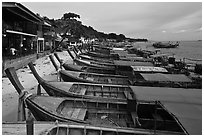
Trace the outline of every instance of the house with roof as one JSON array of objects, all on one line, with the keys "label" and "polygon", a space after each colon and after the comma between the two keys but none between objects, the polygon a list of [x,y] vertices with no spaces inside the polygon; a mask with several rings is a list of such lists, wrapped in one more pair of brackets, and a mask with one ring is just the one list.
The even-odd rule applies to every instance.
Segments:
[{"label": "house with roof", "polygon": [[[2,71],[8,67],[15,66],[13,67],[18,68],[21,66],[26,62],[26,58],[32,57],[36,57],[39,53],[43,53],[46,50],[45,45],[45,32],[49,33],[51,27],[49,23],[45,22],[44,21],[41,17],[37,15],[21,4],[16,2],[2,2],[2,61],[2,67],[3,67]],[[20,64],[16,65],[17,62],[20,62]],[[24,62],[23,64],[21,63]]]}]

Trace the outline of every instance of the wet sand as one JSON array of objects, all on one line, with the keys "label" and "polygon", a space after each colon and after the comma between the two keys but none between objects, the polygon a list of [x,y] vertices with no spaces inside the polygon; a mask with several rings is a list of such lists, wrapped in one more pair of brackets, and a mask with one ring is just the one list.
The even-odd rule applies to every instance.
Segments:
[{"label": "wet sand", "polygon": [[[13,86],[10,81],[7,77],[3,77],[5,78],[2,78],[2,121],[5,122],[16,122],[17,120],[18,99],[18,94],[14,87]],[[47,55],[43,57],[39,59],[38,59],[34,62],[35,66],[36,69],[39,75],[45,79],[51,81],[57,81],[57,74],[55,69],[51,61],[50,60],[48,55]],[[37,87],[38,83],[28,66],[27,66],[16,71],[18,77],[21,83],[25,89],[29,91],[29,93],[37,94]],[[70,57],[66,51],[62,51],[64,52],[58,52],[58,54],[61,59],[70,61],[71,64],[72,62],[72,61]],[[54,56],[55,60],[55,61],[59,66],[59,63]],[[44,92],[43,89],[42,92]]]}]

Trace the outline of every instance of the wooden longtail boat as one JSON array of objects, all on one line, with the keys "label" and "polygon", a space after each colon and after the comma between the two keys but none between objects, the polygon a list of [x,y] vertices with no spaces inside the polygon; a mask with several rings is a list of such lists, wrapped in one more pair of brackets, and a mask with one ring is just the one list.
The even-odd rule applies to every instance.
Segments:
[{"label": "wooden longtail boat", "polygon": [[79,65],[84,65],[94,67],[103,67],[101,68],[107,67],[111,69],[115,69],[115,67],[119,66],[117,65],[124,66],[153,66],[153,64],[150,60],[150,62],[146,62],[147,60],[148,59],[144,59],[144,60],[140,58],[141,61],[139,63],[139,57],[137,61],[136,59],[136,63],[135,61],[131,61],[127,59],[125,60],[111,60],[103,59],[105,60],[99,59],[94,59],[94,57],[82,56],[80,58],[76,52],[76,57],[78,58],[74,58],[74,57],[70,51],[68,50],[70,49],[67,50],[69,54],[75,63]]},{"label": "wooden longtail boat", "polygon": [[[120,60],[119,62],[115,61],[118,65],[115,69],[107,68],[94,67],[86,66],[82,66],[74,64],[70,64],[62,61],[59,57],[57,53],[54,53],[55,56],[60,63],[62,67],[63,66],[65,70],[69,70],[73,71],[84,72],[105,74],[118,75],[122,75],[130,77],[132,77],[134,74],[135,73],[168,73],[168,72],[165,68],[149,66],[143,66],[139,66],[140,63],[139,62],[138,66],[131,66],[124,64],[120,63]],[[128,61],[124,61],[123,63],[127,63],[128,65]],[[136,63],[135,61],[134,65]],[[140,64],[142,65],[144,63]]]},{"label": "wooden longtail boat", "polygon": [[139,129],[135,130],[136,129],[123,129],[115,127],[108,128],[106,127],[100,127],[85,125],[87,126],[81,125],[72,125],[64,124],[60,124],[55,126],[54,126],[51,128],[46,130],[46,135],[141,135],[150,134],[152,133],[148,133],[143,130]]},{"label": "wooden longtail boat", "polygon": [[166,74],[156,73],[152,74],[146,73],[138,73],[137,75],[136,73],[136,78],[133,85],[138,86],[143,86],[160,87],[164,87],[181,88],[202,88],[202,84],[198,82],[194,81],[185,75],[183,74]]},{"label": "wooden longtail boat", "polygon": [[68,82],[79,82],[92,83],[105,84],[122,85],[130,85],[132,84],[128,77],[126,76],[117,75],[103,74],[92,73],[84,72],[80,72],[64,70],[60,70],[55,61],[52,55],[49,56],[49,57],[55,68],[58,72],[60,76],[63,80],[63,81]]},{"label": "wooden longtail boat", "polygon": [[66,62],[62,62],[62,61],[59,57],[57,53],[54,53],[55,56],[60,63],[62,67],[63,66],[65,70],[69,70],[73,71],[84,72],[99,73],[106,74],[115,74],[115,70],[114,70],[110,68],[104,68],[98,67],[100,68],[96,67],[84,66],[74,65],[76,64],[71,64]]},{"label": "wooden longtail boat", "polygon": [[168,43],[161,42],[157,42],[152,45],[152,46],[156,48],[175,48],[179,46],[179,42],[173,43],[168,42]]},{"label": "wooden longtail boat", "polygon": [[117,85],[108,85],[85,83],[80,83],[60,82],[55,82],[47,81],[41,78],[36,71],[32,63],[30,63],[28,64],[33,74],[38,81],[38,82],[45,90],[50,96],[70,97],[83,98],[103,100],[110,100],[108,99],[114,100],[127,101],[127,97],[128,98],[132,99],[135,98],[133,93],[131,89],[127,86]]},{"label": "wooden longtail boat", "polygon": [[59,98],[47,96],[39,96],[28,94],[20,83],[15,72],[14,68],[9,68],[5,71],[7,75],[19,94],[20,94],[20,98],[32,113],[36,120],[41,121],[56,121],[56,120],[64,122],[71,124],[75,123],[110,128],[119,128],[122,134],[123,129],[138,131],[138,134],[188,134],[187,132],[180,123],[174,115],[167,111],[167,109],[158,101],[147,102],[135,100],[129,100],[126,102],[115,102],[111,100],[94,100],[78,98]]},{"label": "wooden longtail boat", "polygon": [[[77,59],[78,58],[84,60],[94,61],[98,61],[101,62],[114,64],[114,60],[128,61],[139,62],[137,61],[142,62],[150,62],[154,61],[150,58],[145,58],[136,56],[138,55],[133,54],[129,54],[125,52],[126,53],[113,51],[117,53],[115,53],[111,54],[115,56],[115,59],[109,59],[102,57],[95,57],[88,55],[87,55],[83,53],[79,54],[76,52],[74,52]],[[72,58],[73,60],[74,58],[74,57],[70,51],[69,49],[67,50],[69,54]]]},{"label": "wooden longtail boat", "polygon": [[95,61],[82,60],[82,59],[75,58],[73,61],[78,65],[86,66],[91,67],[100,68],[112,70],[117,70],[117,69],[122,67],[137,66],[153,66],[153,64],[149,62],[137,62],[121,61],[114,61],[114,64],[107,63],[103,63]]},{"label": "wooden longtail boat", "polygon": [[[91,51],[83,52],[84,55],[88,55],[88,56],[100,58],[113,59],[118,59],[118,56],[113,54],[110,54],[110,52],[103,52],[97,51],[97,52],[93,50]],[[76,47],[73,51],[76,53],[76,49],[77,51]]]},{"label": "wooden longtail boat", "polygon": [[[102,127],[87,125],[82,125],[64,124],[58,124],[46,130],[42,135],[46,134],[47,135],[150,135],[154,134],[152,131],[146,131],[143,129],[136,128],[138,129],[131,128],[127,129],[126,129],[118,127],[112,127],[110,128],[106,127]],[[155,134],[160,135],[165,135],[169,133],[162,131],[156,133]],[[173,134],[175,133],[170,133]]]},{"label": "wooden longtail boat", "polygon": [[94,73],[69,71],[65,70],[59,70],[59,68],[55,62],[52,55],[50,55],[50,58],[55,68],[59,73],[63,81],[70,82],[79,82],[92,83],[105,84],[124,85],[144,86],[159,87],[163,87],[182,88],[202,88],[201,84],[193,82],[191,79],[186,76],[182,74],[168,74],[156,73],[157,72],[155,71],[165,72],[165,69],[157,67],[152,68],[152,72],[155,72],[155,73],[151,73],[150,68],[133,67],[139,71],[139,69],[143,69],[144,72],[150,72],[148,73],[136,73],[138,72],[133,73],[132,77],[131,78],[126,76],[114,75],[98,74]]}]

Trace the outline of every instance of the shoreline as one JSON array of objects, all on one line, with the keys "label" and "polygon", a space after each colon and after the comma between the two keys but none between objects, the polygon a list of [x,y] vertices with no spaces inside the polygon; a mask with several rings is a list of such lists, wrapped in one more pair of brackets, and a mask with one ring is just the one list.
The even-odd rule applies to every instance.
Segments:
[{"label": "shoreline", "polygon": [[[2,80],[2,122],[17,122],[18,102],[18,96],[19,96],[17,92],[13,86],[10,81],[7,77],[3,77]],[[46,80],[52,81],[56,81],[57,79],[56,71],[51,61],[50,60],[48,55],[38,59],[34,62],[36,70],[41,77]],[[38,83],[28,66],[25,67],[17,70],[16,71],[17,75],[21,84],[22,84],[25,89],[29,91],[29,93],[36,94],[37,92],[37,87]],[[64,60],[72,62],[72,60],[69,56],[65,51],[61,52],[58,52],[59,56]],[[59,65],[59,63],[56,59],[55,57],[54,57],[57,64]],[[42,87],[42,92],[44,92]]]}]

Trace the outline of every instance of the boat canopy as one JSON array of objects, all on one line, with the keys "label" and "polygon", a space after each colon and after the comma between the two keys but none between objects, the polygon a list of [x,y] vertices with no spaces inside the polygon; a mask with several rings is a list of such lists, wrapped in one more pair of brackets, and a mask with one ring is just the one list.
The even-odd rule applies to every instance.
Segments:
[{"label": "boat canopy", "polygon": [[183,74],[164,74],[158,73],[150,74],[144,73],[140,73],[141,76],[147,81],[162,81],[177,82],[192,82],[192,80]]},{"label": "boat canopy", "polygon": [[143,66],[131,66],[135,72],[155,72],[160,73],[158,72],[163,73],[167,73],[168,72],[165,68],[159,67],[144,66]]},{"label": "boat canopy", "polygon": [[83,63],[87,64],[91,64],[91,62],[86,60],[78,59],[74,59],[77,60]]},{"label": "boat canopy", "polygon": [[89,58],[87,59],[92,59],[90,56],[86,55],[82,55],[84,54],[80,55],[80,57]]},{"label": "boat canopy", "polygon": [[121,56],[130,57],[137,57],[137,55],[135,54],[129,54],[125,52],[114,52],[117,53],[121,58]]},{"label": "boat canopy", "polygon": [[152,100],[153,101],[157,100],[161,102],[167,110],[173,114],[179,121],[187,131],[189,134],[196,135],[201,135],[202,133],[202,89],[192,89],[174,88],[154,87],[131,86],[130,86],[132,89],[138,100],[150,101]]},{"label": "boat canopy", "polygon": [[116,51],[124,51],[126,49],[122,48],[114,48],[111,50]]},{"label": "boat canopy", "polygon": [[161,54],[158,54],[150,55],[151,58],[154,58],[167,56],[171,56],[171,54],[165,53]]},{"label": "boat canopy", "polygon": [[117,66],[152,66],[154,65],[150,62],[141,62],[137,61],[139,62],[128,61],[124,61],[118,60],[120,61],[116,60],[115,59],[114,64]]}]

